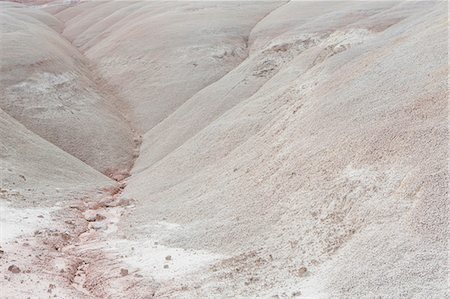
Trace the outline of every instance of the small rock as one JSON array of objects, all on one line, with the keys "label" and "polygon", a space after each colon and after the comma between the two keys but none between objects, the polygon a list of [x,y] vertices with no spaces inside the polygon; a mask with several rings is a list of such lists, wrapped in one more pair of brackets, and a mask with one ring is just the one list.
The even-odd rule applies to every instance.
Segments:
[{"label": "small rock", "polygon": [[36,217],[40,218],[44,218],[44,216],[43,215],[39,215]]},{"label": "small rock", "polygon": [[165,257],[165,260],[169,261],[172,260],[172,257],[169,255]]},{"label": "small rock", "polygon": [[122,181],[129,176],[128,174],[120,173],[119,174],[115,174],[111,175],[111,178],[116,181],[118,182]]},{"label": "small rock", "polygon": [[109,201],[108,201],[104,203],[106,207],[111,208],[119,206],[119,200],[111,200]]},{"label": "small rock", "polygon": [[100,214],[96,214],[95,220],[97,221],[101,221],[107,218],[105,216]]},{"label": "small rock", "polygon": [[96,216],[94,216],[88,215],[90,216],[86,216],[85,219],[86,221],[90,222],[94,222],[96,220]]},{"label": "small rock", "polygon": [[71,235],[66,232],[62,232],[64,233],[61,233],[61,238],[65,241],[67,241],[71,239]]},{"label": "small rock", "polygon": [[126,269],[122,268],[121,270],[120,268],[120,272],[121,276],[127,276],[129,273],[128,269]]},{"label": "small rock", "polygon": [[78,210],[82,212],[83,212],[87,209],[86,208],[85,204],[81,201],[76,201],[72,203],[68,206],[71,208],[77,209]]},{"label": "small rock", "polygon": [[303,277],[306,276],[307,272],[308,272],[307,268],[303,266],[304,267],[300,267],[297,272],[297,273],[299,277]]},{"label": "small rock", "polygon": [[168,269],[169,268],[169,264],[168,266],[167,264],[163,266],[164,269]]},{"label": "small rock", "polygon": [[107,229],[107,227],[108,227],[106,223],[102,222],[92,222],[89,224],[92,229],[96,230],[100,230],[104,229],[103,230]]},{"label": "small rock", "polygon": [[292,297],[297,297],[302,295],[302,292],[301,291],[297,291],[292,293]]},{"label": "small rock", "polygon": [[97,213],[95,211],[89,210],[84,213],[84,217],[86,221],[91,222],[96,221],[97,215]]},{"label": "small rock", "polygon": [[11,265],[8,267],[8,271],[13,272],[11,273],[16,273],[16,274],[21,272],[20,268],[15,265]]}]

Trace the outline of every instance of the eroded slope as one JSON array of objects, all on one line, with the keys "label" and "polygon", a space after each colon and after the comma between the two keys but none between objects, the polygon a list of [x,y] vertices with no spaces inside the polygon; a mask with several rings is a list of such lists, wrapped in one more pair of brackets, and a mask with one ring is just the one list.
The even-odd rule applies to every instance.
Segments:
[{"label": "eroded slope", "polygon": [[49,14],[37,9],[15,4],[1,3],[1,37],[0,64],[2,75],[0,81],[0,107],[32,131],[98,170],[108,175],[118,172],[127,171],[131,164],[134,148],[132,131],[128,123],[118,111],[115,95],[96,83],[96,75],[92,73],[87,60],[66,40],[59,33],[63,27],[62,23]]},{"label": "eroded slope", "polygon": [[[114,1],[87,1],[79,4],[45,7],[57,18],[39,17],[40,21],[62,33],[79,51],[63,42],[80,61],[66,60],[71,67],[87,66],[82,53],[93,63],[89,68],[95,87],[118,98],[105,100],[115,113],[124,113],[143,133],[143,145],[130,177],[121,184],[127,188],[97,202],[91,197],[83,216],[94,213],[87,231],[66,246],[77,254],[75,273],[83,273],[81,283],[75,283],[81,297],[106,297],[117,289],[124,298],[149,294],[156,297],[184,298],[213,297],[262,298],[398,297],[409,296],[442,298],[447,296],[447,220],[448,175],[446,167],[448,130],[447,126],[448,28],[445,3],[433,2],[301,2],[277,3]],[[28,173],[39,185],[35,165]],[[50,179],[58,182],[64,179],[59,170]],[[90,172],[73,161],[75,170]],[[14,123],[5,116],[7,132]],[[110,204],[111,198],[130,205]],[[95,267],[95,259],[101,259],[101,269]]]},{"label": "eroded slope", "polygon": [[247,56],[248,36],[252,27],[270,11],[283,3],[255,2],[232,3],[228,2],[175,2],[141,1],[129,2],[125,1],[99,2],[84,3],[58,12],[55,16],[65,22],[64,35],[90,59],[96,63],[103,77],[113,86],[120,86],[118,92],[132,108],[130,117],[144,133],[168,116],[195,93],[220,78],[237,65]]}]

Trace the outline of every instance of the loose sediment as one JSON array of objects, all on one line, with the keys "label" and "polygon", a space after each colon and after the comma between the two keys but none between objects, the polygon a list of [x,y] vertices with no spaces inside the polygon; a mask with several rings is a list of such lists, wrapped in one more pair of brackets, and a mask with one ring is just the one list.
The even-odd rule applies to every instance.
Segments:
[{"label": "loose sediment", "polygon": [[0,157],[2,242],[0,262],[3,297],[102,298],[106,297],[165,298],[272,298],[386,297],[414,296],[442,298],[446,297],[447,223],[448,171],[446,167],[448,142],[447,109],[447,20],[445,3],[431,2],[232,2],[83,1],[79,3],[31,7],[2,2],[2,37],[0,93]]}]

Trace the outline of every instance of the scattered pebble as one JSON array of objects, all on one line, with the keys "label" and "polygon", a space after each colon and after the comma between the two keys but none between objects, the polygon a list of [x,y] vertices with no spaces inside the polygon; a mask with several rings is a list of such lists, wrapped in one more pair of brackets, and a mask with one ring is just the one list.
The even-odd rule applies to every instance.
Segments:
[{"label": "scattered pebble", "polygon": [[10,265],[8,268],[8,272],[9,271],[16,274],[21,272],[20,268],[18,266],[14,265]]},{"label": "scattered pebble", "polygon": [[97,221],[101,221],[107,218],[105,216],[100,214],[96,214],[95,220]]},{"label": "scattered pebble", "polygon": [[84,217],[86,221],[91,222],[96,221],[97,215],[98,214],[92,211],[86,211]]},{"label": "scattered pebble", "polygon": [[121,268],[120,271],[121,276],[127,276],[129,273],[128,269]]},{"label": "scattered pebble", "polygon": [[106,227],[108,227],[106,223],[102,222],[91,222],[90,225],[91,228],[95,230],[104,230],[108,228]]},{"label": "scattered pebble", "polygon": [[297,272],[298,276],[300,277],[304,277],[307,273],[308,272],[307,268],[303,266],[304,267],[300,267]]},{"label": "scattered pebble", "polygon": [[172,260],[172,257],[169,255],[165,257],[165,260],[169,261]]}]

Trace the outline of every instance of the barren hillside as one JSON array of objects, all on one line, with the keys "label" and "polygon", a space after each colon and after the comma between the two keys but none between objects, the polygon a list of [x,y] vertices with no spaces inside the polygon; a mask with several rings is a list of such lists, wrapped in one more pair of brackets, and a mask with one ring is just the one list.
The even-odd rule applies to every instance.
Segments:
[{"label": "barren hillside", "polygon": [[0,148],[1,298],[444,298],[448,296],[448,172],[447,168],[448,130],[448,19],[446,2],[322,1],[36,1],[0,2]]}]

